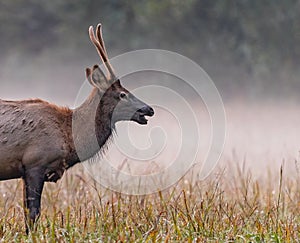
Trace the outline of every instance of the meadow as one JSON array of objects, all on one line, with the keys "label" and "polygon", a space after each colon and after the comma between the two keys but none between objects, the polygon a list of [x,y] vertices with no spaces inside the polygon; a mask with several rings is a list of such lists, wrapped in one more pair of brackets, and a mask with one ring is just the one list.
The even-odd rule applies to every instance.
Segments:
[{"label": "meadow", "polygon": [[[103,171],[103,161],[91,167],[94,177],[89,174],[84,165],[79,164],[67,171],[56,184],[46,183],[42,198],[42,209],[36,232],[26,235],[25,231],[22,184],[22,180],[0,181],[0,243],[9,242],[300,242],[300,153],[299,70],[300,50],[299,45],[300,1],[221,1],[182,1],[176,0],[154,1],[58,1],[42,1],[38,0],[20,1],[0,0],[0,83],[0,99],[19,100],[37,97],[59,105],[72,107],[85,78],[84,69],[100,62],[99,58],[88,37],[88,26],[102,22],[104,39],[110,58],[130,51],[150,48],[170,50],[187,57],[199,64],[211,77],[225,101],[226,119],[226,142],[220,159],[212,171],[201,171],[210,145],[211,127],[209,114],[200,98],[187,82],[166,73],[145,71],[133,73],[122,78],[122,84],[132,92],[136,88],[155,84],[161,88],[169,88],[183,99],[197,99],[192,110],[199,120],[199,153],[196,157],[196,165],[175,184],[149,195],[134,196],[112,191],[102,186],[95,180],[95,176],[112,175]],[[171,92],[167,94],[148,89],[143,95],[136,95],[149,103],[169,105],[171,112],[155,107],[155,115],[146,127],[134,125],[129,128],[133,151],[158,151],[158,155],[143,162],[126,159],[112,143],[106,153],[114,168],[131,175],[145,175],[162,171],[172,165],[180,148],[186,147],[185,154],[179,162],[183,165],[190,164],[194,141],[188,140],[181,144],[176,117],[183,116],[182,122],[189,121],[183,110],[185,103],[172,100]],[[178,70],[188,70],[178,64]],[[138,64],[147,60],[146,55]],[[170,173],[170,177],[177,177]]]},{"label": "meadow", "polygon": [[132,196],[113,192],[100,186],[85,170],[81,164],[69,170],[57,184],[47,183],[42,198],[42,213],[38,223],[37,231],[27,236],[25,232],[22,198],[22,180],[0,181],[0,242],[299,242],[300,234],[300,187],[299,130],[297,126],[300,116],[295,104],[268,104],[260,105],[238,102],[226,104],[227,118],[227,141],[221,158],[216,168],[203,180],[197,180],[197,171],[191,171],[176,184],[169,188],[150,195]]}]

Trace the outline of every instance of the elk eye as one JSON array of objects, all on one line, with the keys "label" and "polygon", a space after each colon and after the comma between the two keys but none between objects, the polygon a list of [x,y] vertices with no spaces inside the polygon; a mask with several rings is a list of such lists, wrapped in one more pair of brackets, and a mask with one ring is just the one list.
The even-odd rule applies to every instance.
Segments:
[{"label": "elk eye", "polygon": [[125,99],[127,96],[128,95],[124,92],[121,92],[119,95],[119,96],[121,99]]}]

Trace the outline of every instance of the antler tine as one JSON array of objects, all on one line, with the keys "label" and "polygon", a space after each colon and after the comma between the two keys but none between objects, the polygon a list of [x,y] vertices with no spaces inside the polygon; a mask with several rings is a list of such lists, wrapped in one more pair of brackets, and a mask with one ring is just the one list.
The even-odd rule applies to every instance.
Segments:
[{"label": "antler tine", "polygon": [[96,48],[97,51],[104,65],[107,69],[109,74],[110,74],[112,78],[115,78],[115,75],[112,67],[109,61],[105,51],[100,43],[95,37],[93,26],[90,26],[89,29],[89,35],[91,40]]},{"label": "antler tine", "polygon": [[113,78],[115,78],[116,77],[114,73],[114,71],[110,63],[106,49],[104,41],[102,34],[102,28],[101,28],[102,26],[100,22],[97,26],[96,31],[96,35],[98,39],[98,41],[102,47],[103,50],[105,54],[106,60],[106,62],[104,63],[107,67],[108,68],[110,73]]},{"label": "antler tine", "polygon": [[[89,35],[90,39],[93,43],[96,48],[97,51],[103,63],[105,63],[106,59],[107,59],[102,47],[98,42],[95,37],[94,32],[93,26],[90,26],[89,29]],[[109,72],[108,68],[105,66],[108,72]]]},{"label": "antler tine", "polygon": [[100,22],[97,26],[96,31],[96,36],[98,39],[98,40],[102,47],[106,55],[107,59],[108,59],[107,51],[106,50],[104,40],[103,41],[102,28],[101,28],[102,26]]}]

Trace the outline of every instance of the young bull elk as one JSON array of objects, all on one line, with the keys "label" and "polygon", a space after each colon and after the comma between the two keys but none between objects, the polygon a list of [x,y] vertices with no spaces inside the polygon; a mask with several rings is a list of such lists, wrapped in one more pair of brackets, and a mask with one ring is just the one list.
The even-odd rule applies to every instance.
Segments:
[{"label": "young bull elk", "polygon": [[[121,86],[120,81],[116,76],[109,61],[102,36],[101,24],[98,24],[95,35],[92,25],[89,29],[89,35],[92,42],[95,46],[106,69],[106,75],[96,64],[92,69],[86,68],[86,76],[93,89],[86,101],[79,107],[75,109],[63,108],[38,99],[18,101],[10,101],[0,100],[0,180],[23,178],[24,206],[26,231],[33,228],[35,222],[40,213],[40,203],[44,182],[55,182],[62,177],[65,170],[82,161],[90,158],[97,154],[112,134],[116,122],[120,121],[129,120],[142,124],[147,124],[146,116],[151,116],[155,113],[152,108],[138,99],[126,89]],[[94,133],[98,143],[95,147],[89,138],[90,133]],[[76,122],[76,132],[74,135],[74,118]],[[80,150],[81,157],[77,151]]]}]

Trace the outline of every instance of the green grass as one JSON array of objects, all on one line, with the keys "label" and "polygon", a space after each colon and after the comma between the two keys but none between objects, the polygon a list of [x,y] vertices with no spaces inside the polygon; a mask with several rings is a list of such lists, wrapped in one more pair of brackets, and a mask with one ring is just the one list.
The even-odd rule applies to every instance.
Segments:
[{"label": "green grass", "polygon": [[263,180],[254,179],[251,173],[238,167],[233,170],[219,170],[203,181],[190,182],[184,177],[176,186],[155,194],[144,196],[129,196],[111,192],[99,186],[88,176],[84,174],[81,168],[77,167],[69,171],[58,184],[48,184],[43,192],[42,214],[38,223],[38,231],[27,236],[24,229],[22,201],[22,184],[20,180],[0,182],[0,242],[117,242],[262,242],[297,242],[300,237],[300,181],[298,177],[288,178],[281,169],[273,174],[269,173]]}]

